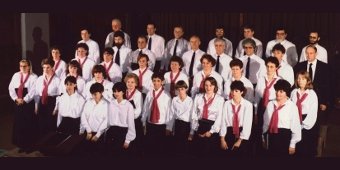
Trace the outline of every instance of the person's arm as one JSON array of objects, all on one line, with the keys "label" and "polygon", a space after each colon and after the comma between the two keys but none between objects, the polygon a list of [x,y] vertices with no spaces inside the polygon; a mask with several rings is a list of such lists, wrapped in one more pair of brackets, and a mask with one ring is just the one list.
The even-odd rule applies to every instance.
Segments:
[{"label": "person's arm", "polygon": [[250,135],[251,133],[253,117],[253,105],[251,103],[247,103],[249,104],[245,106],[245,108],[242,126],[243,126],[243,129],[241,133],[240,134],[240,138],[244,140],[249,140]]},{"label": "person's arm", "polygon": [[167,124],[166,128],[167,130],[172,132],[173,131],[173,127],[175,120],[176,115],[175,114],[175,100],[172,100],[171,104],[170,105],[169,118],[169,122]]},{"label": "person's arm", "polygon": [[302,124],[302,126],[304,129],[308,129],[308,130],[312,128],[315,124],[317,117],[319,103],[318,105],[318,98],[316,94],[313,90],[311,90],[307,97],[310,101],[310,103],[308,103],[308,109],[309,111],[307,115]]},{"label": "person's arm", "polygon": [[301,139],[301,128],[299,115],[297,106],[295,105],[293,105],[290,113],[291,119],[291,129],[292,133],[289,148],[289,154],[293,154],[295,153],[295,149],[296,143],[298,143]]},{"label": "person's arm", "polygon": [[134,111],[133,107],[129,102],[128,104],[127,115],[128,131],[126,135],[126,136],[124,144],[124,148],[127,148],[129,146],[130,142],[134,140],[136,136],[135,124],[134,121]]}]

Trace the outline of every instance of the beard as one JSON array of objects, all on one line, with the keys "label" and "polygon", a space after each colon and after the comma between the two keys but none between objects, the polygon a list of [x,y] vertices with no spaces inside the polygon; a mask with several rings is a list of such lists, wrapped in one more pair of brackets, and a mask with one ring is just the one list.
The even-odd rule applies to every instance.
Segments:
[{"label": "beard", "polygon": [[310,41],[310,44],[313,45],[317,44],[318,43],[317,39],[316,41]]}]

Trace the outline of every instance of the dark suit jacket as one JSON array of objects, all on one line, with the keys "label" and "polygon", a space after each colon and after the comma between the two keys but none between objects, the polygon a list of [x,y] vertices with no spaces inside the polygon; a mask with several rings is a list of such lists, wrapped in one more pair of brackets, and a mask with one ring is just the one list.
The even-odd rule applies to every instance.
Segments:
[{"label": "dark suit jacket", "polygon": [[[319,60],[317,60],[314,78],[313,83],[313,88],[317,95],[319,104],[324,104],[328,105],[330,102],[330,93],[332,90],[330,84],[330,79],[331,75],[329,67],[329,65]],[[295,80],[296,78],[296,76],[299,71],[306,70],[308,71],[307,68],[308,61],[303,61],[305,62],[298,63],[294,68]]]}]

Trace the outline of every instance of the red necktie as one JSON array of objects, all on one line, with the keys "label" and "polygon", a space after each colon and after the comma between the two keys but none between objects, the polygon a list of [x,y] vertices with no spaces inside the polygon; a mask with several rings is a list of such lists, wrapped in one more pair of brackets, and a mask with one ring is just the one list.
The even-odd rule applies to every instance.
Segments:
[{"label": "red necktie", "polygon": [[151,113],[150,120],[152,123],[158,123],[160,118],[160,113],[158,105],[157,100],[163,91],[163,87],[160,92],[159,92],[156,97],[155,92],[155,90],[153,90],[153,96],[152,109]]},{"label": "red necktie", "polygon": [[278,133],[278,111],[286,105],[281,105],[281,106],[277,108],[277,107],[274,103],[274,112],[273,112],[269,126],[269,132],[272,133]]},{"label": "red necktie", "polygon": [[81,60],[79,59],[78,61],[82,69],[83,67],[83,66],[87,59],[87,56],[81,64]]},{"label": "red necktie", "polygon": [[213,102],[214,98],[216,95],[211,99],[207,102],[207,101],[204,96],[203,94],[204,104],[203,109],[203,113],[202,118],[204,119],[208,119],[208,109],[212,102]]},{"label": "red necktie", "polygon": [[264,90],[263,97],[263,103],[262,103],[264,108],[266,108],[267,105],[269,101],[270,89],[276,81],[276,78],[274,78],[268,86],[268,82],[269,81],[265,80],[265,86],[266,86]]},{"label": "red necktie", "polygon": [[26,80],[23,80],[23,76],[24,76],[21,72],[20,85],[18,88],[17,95],[19,99],[22,99],[23,97],[23,93],[24,85],[28,79],[30,73],[28,73],[25,79]]},{"label": "red necktie", "polygon": [[113,64],[113,62],[112,60],[107,68],[105,63],[104,62],[105,71],[106,69],[107,78],[110,82],[111,81],[110,74],[109,76],[109,71]]},{"label": "red necktie", "polygon": [[304,93],[300,99],[300,95],[297,91],[297,99],[296,104],[298,108],[299,113],[300,123],[302,123],[302,103],[306,98],[308,95],[307,93]]},{"label": "red necktie", "polygon": [[127,94],[126,97],[127,100],[130,100],[134,94],[136,90],[135,88],[130,94],[131,95],[128,95],[128,91],[125,93]]},{"label": "red necktie", "polygon": [[145,68],[145,69],[142,73],[140,69],[139,71],[139,84],[138,88],[142,93],[143,88],[143,84],[142,86],[143,82],[143,76],[147,70],[147,68]]},{"label": "red necktie", "polygon": [[61,60],[60,60],[55,64],[54,69],[55,72],[58,68]]},{"label": "red necktie", "polygon": [[236,108],[236,106],[232,104],[232,109],[234,114],[233,115],[233,133],[237,139],[238,137],[239,139],[240,134],[239,129],[239,116],[238,116],[241,106],[240,104],[237,110],[236,110],[235,106]]},{"label": "red necktie", "polygon": [[48,87],[52,80],[54,76],[54,74],[53,74],[48,82],[46,82],[46,80],[43,81],[44,85],[43,92],[42,90],[41,102],[43,105],[47,104],[48,100]]},{"label": "red necktie", "polygon": [[175,95],[175,83],[180,74],[180,72],[178,72],[176,76],[174,77],[176,78],[173,78],[173,74],[174,73],[170,72],[170,78],[171,82],[170,87],[170,91],[171,97],[174,97]]}]

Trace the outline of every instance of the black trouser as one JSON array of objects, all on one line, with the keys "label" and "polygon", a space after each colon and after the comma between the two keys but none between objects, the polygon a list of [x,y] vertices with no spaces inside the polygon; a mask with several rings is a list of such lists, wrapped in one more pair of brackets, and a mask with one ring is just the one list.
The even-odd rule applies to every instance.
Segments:
[{"label": "black trouser", "polygon": [[200,137],[199,134],[203,134],[209,131],[210,131],[211,127],[214,123],[214,121],[209,120],[205,119],[201,119],[200,121],[199,119],[199,126],[197,132],[194,137],[194,145],[195,151],[194,151],[197,155],[199,157],[207,157],[218,156],[219,150],[220,139],[219,136],[217,133],[212,134],[211,137],[207,138],[208,137]]},{"label": "black trouser", "polygon": [[42,137],[47,134],[47,133],[52,131],[56,131],[57,125],[57,115],[54,115],[52,114],[54,110],[56,101],[56,96],[48,96],[48,100],[47,104],[42,104],[40,99],[38,109],[38,116],[39,132],[39,136]]},{"label": "black trouser", "polygon": [[144,144],[144,137],[143,126],[141,120],[141,116],[137,117],[139,118],[134,119],[136,134],[136,138],[130,143],[129,150],[136,156],[141,156],[142,152],[143,154]]},{"label": "black trouser", "polygon": [[[228,156],[232,156],[230,157],[237,156],[249,156],[250,150],[249,145],[249,141],[247,140],[242,140],[241,145],[237,148],[233,148],[233,146],[238,139],[233,133],[233,127],[228,127],[227,129],[227,133],[225,137],[226,143],[227,141],[228,149],[225,151],[223,151],[223,155]],[[239,132],[241,133],[243,129],[243,127],[239,127]]]},{"label": "black trouser", "polygon": [[62,132],[63,133],[72,135],[77,134],[79,134],[80,126],[80,118],[63,117],[62,116],[62,120],[60,124],[57,129],[58,132]]},{"label": "black trouser", "polygon": [[270,156],[277,156],[282,157],[289,156],[289,148],[290,144],[291,136],[292,133],[290,129],[279,128],[278,131],[279,132],[275,134],[273,133],[268,133],[268,152]]},{"label": "black trouser", "polygon": [[159,124],[154,124],[147,122],[146,126],[146,130],[145,143],[144,143],[146,148],[145,153],[148,154],[156,154],[158,155],[163,154],[167,154],[163,151],[165,151],[165,142],[166,138],[165,134],[166,130],[166,126],[165,124],[157,125]]},{"label": "black trouser", "polygon": [[13,104],[15,109],[14,112],[14,119],[12,135],[12,143],[17,146],[23,149],[28,149],[32,147],[32,146],[36,141],[38,137],[38,126],[37,117],[35,113],[34,112],[34,101],[29,102],[31,103],[23,103],[25,104],[19,106],[14,103]]},{"label": "black trouser", "polygon": [[[319,129],[318,125],[314,125],[311,129],[307,130],[308,129],[302,129],[302,136],[301,141],[296,144],[296,154],[297,156],[308,157],[315,157],[317,152],[317,148],[318,136]],[[302,120],[304,120],[307,115],[302,115]]]},{"label": "black trouser", "polygon": [[191,128],[190,127],[190,122],[187,122],[177,119],[175,121],[174,139],[174,143],[173,143],[175,147],[174,152],[177,154],[188,154],[188,146],[189,144],[188,139],[190,132]]},{"label": "black trouser", "polygon": [[[94,157],[92,156],[101,157],[109,155],[105,144],[104,138],[104,134],[102,134],[96,142],[94,142],[90,140],[83,140],[77,149],[77,155],[82,156],[87,156]],[[96,134],[96,132],[92,132],[92,136],[95,136]],[[84,133],[85,137],[87,132]]]},{"label": "black trouser", "polygon": [[123,146],[125,142],[126,136],[128,129],[127,127],[111,126],[110,126],[108,130],[106,132],[106,142],[108,154],[109,156],[111,155],[116,157],[120,157],[123,156],[124,149]]}]

